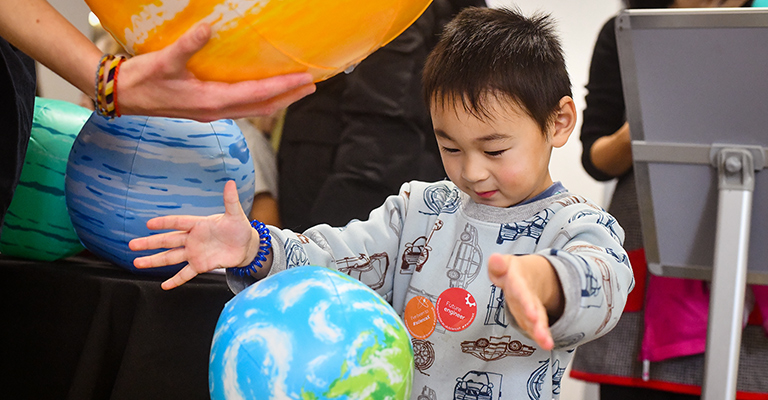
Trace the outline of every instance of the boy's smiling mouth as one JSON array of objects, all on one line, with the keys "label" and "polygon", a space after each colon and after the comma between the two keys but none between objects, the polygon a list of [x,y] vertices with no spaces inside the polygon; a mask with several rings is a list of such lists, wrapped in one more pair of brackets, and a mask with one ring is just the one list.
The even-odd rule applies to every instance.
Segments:
[{"label": "boy's smiling mouth", "polygon": [[475,193],[478,197],[486,199],[492,197],[495,193],[499,192],[496,190],[492,190],[494,191],[489,191],[479,192],[475,191]]}]

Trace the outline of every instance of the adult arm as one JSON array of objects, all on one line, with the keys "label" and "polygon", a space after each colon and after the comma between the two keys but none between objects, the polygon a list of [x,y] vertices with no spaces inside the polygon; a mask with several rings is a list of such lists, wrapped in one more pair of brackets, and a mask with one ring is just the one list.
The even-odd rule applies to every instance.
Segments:
[{"label": "adult arm", "polygon": [[[199,25],[191,29],[176,42],[162,50],[133,57],[121,66],[119,78],[119,106],[122,114],[130,114],[188,118],[202,121],[270,114],[315,91],[311,76],[304,73],[233,83],[199,81],[186,67],[187,60],[206,44],[212,33],[207,25]],[[93,99],[96,67],[102,55],[99,49],[45,0],[5,0],[0,3],[0,36],[65,79]]]},{"label": "adult arm", "polygon": [[587,85],[586,107],[580,137],[583,146],[582,163],[586,171],[594,178],[600,181],[609,180],[627,173],[632,165],[629,129],[626,123],[626,114],[615,33],[615,19],[611,18],[603,27],[598,37],[591,60],[589,81]]},{"label": "adult arm", "polygon": [[590,153],[592,163],[596,169],[604,173],[613,177],[617,177],[622,175],[629,171],[632,166],[631,140],[630,135],[629,125],[626,121],[617,131],[612,134],[598,138],[593,144],[591,148]]},{"label": "adult arm", "polygon": [[96,46],[47,2],[43,0],[4,0],[0,5],[0,35],[22,51],[51,69],[85,93],[93,96],[94,86],[94,77],[95,69],[102,54]]}]

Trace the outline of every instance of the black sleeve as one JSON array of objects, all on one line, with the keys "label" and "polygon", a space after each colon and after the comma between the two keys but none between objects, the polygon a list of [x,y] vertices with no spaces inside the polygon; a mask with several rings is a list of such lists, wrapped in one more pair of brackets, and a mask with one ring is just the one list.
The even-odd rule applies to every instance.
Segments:
[{"label": "black sleeve", "polygon": [[0,137],[0,228],[2,227],[4,215],[10,203],[23,166],[33,118],[36,84],[35,64],[34,60],[11,45],[5,40],[0,37],[0,122],[3,127]]},{"label": "black sleeve", "polygon": [[592,162],[590,154],[592,145],[598,138],[612,134],[621,127],[626,120],[626,116],[615,31],[615,17],[607,21],[599,34],[594,50],[590,67],[588,85],[587,83],[586,107],[583,113],[583,120],[580,139],[582,143],[582,164],[587,173],[598,181],[604,181],[616,178],[597,169]]}]

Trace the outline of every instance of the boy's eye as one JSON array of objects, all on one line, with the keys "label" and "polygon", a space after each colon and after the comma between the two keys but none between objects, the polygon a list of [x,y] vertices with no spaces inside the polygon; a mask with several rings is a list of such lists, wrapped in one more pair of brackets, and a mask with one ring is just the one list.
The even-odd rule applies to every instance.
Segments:
[{"label": "boy's eye", "polygon": [[450,153],[455,153],[459,152],[459,150],[455,148],[453,148],[443,147],[445,146],[441,147],[443,152]]},{"label": "boy's eye", "polygon": [[486,151],[485,154],[486,154],[493,157],[502,155],[506,150],[505,148],[504,150],[492,151]]}]

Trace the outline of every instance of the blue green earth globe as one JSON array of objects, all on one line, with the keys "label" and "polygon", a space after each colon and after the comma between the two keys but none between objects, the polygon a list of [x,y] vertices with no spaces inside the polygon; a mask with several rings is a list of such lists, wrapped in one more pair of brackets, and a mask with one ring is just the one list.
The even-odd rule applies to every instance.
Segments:
[{"label": "blue green earth globe", "polygon": [[404,325],[390,305],[371,289],[351,277],[326,268],[307,266],[282,271],[247,288],[227,303],[218,320],[212,344],[209,367],[209,387],[212,400],[233,399],[406,399],[410,397],[414,365],[411,343]]}]

